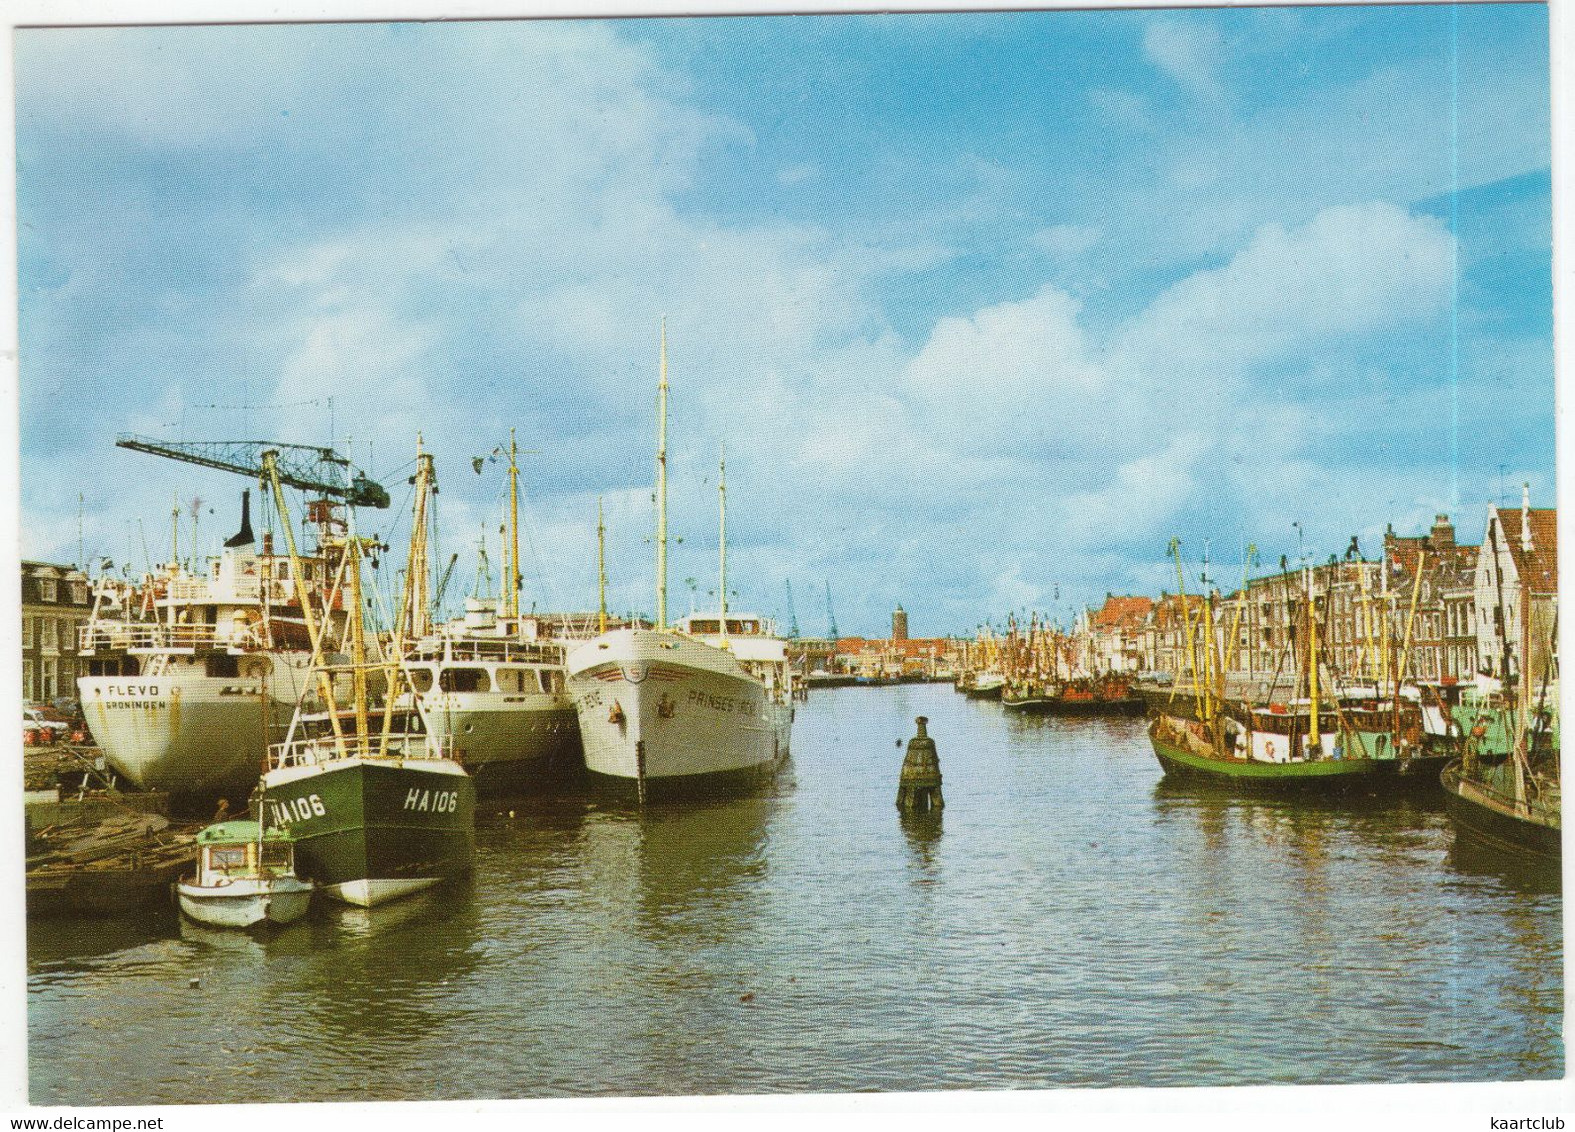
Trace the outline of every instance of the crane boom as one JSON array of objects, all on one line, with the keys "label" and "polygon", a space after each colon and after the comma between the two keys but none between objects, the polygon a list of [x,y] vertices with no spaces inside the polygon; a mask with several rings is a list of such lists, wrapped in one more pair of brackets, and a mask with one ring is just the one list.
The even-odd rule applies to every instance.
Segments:
[{"label": "crane boom", "polygon": [[[278,453],[275,462],[278,478],[282,484],[340,499],[354,507],[388,508],[391,498],[382,486],[355,469],[349,460],[329,448],[267,441],[162,442],[133,435],[121,435],[115,446],[243,475],[260,476],[264,470],[263,453],[270,451]],[[341,470],[341,481],[348,473],[349,483],[334,482],[322,467],[325,463]]]}]

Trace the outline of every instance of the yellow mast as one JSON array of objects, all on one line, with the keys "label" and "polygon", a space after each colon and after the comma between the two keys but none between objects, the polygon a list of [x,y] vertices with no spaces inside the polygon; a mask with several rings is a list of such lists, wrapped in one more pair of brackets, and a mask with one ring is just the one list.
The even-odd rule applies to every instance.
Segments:
[{"label": "yellow mast", "polygon": [[1399,725],[1400,690],[1405,677],[1408,664],[1414,623],[1425,564],[1426,551],[1419,551],[1411,601],[1407,619],[1402,650],[1398,666],[1395,675],[1393,691],[1395,728],[1398,733]]},{"label": "yellow mast", "polygon": [[1193,691],[1195,697],[1200,697],[1202,693],[1198,679],[1196,655],[1189,605],[1185,589],[1184,576],[1179,555],[1180,542],[1178,538],[1173,537],[1170,544],[1170,550],[1175,561],[1178,584],[1178,597],[1182,607],[1185,639],[1192,673]]},{"label": "yellow mast", "polygon": [[354,608],[349,619],[351,638],[352,679],[357,745],[360,754],[364,756],[370,753],[369,746],[366,675],[366,654],[363,617],[363,598],[361,575],[361,555],[363,548],[359,535],[347,540],[346,552],[349,569],[349,596]]},{"label": "yellow mast", "polygon": [[392,728],[394,705],[402,673],[407,629],[410,639],[418,640],[428,632],[428,619],[426,514],[433,474],[433,457],[423,452],[421,436],[418,432],[418,452],[410,546],[404,589],[395,621],[394,635],[385,666],[385,694],[381,728],[380,752],[386,753]]},{"label": "yellow mast", "polygon": [[1321,753],[1318,666],[1318,635],[1311,566],[1304,567],[1306,583],[1306,600],[1308,624],[1308,685],[1310,704],[1310,727],[1309,738],[1311,745],[1310,758],[1318,758]]},{"label": "yellow mast", "polygon": [[656,551],[657,593],[657,630],[667,628],[667,469],[666,436],[668,390],[665,321],[664,316],[661,328],[658,407],[659,423],[657,462],[657,544]]},{"label": "yellow mast", "polygon": [[598,497],[598,575],[599,595],[598,634],[606,634],[608,617],[606,599],[605,540],[605,529],[602,498]]},{"label": "yellow mast", "polygon": [[726,550],[726,498],[725,475],[725,446],[723,446],[720,461],[719,486],[719,567],[721,648],[728,648],[727,625],[727,573]]},{"label": "yellow mast", "polygon": [[294,537],[292,524],[277,470],[277,450],[267,450],[262,455],[262,468],[265,486],[271,489],[281,526],[284,532],[291,563],[291,573],[312,647],[311,668],[316,672],[321,696],[327,708],[338,754],[342,757],[346,754],[343,734],[338,717],[331,678],[323,668],[322,637],[304,580],[301,562]]},{"label": "yellow mast", "polygon": [[519,615],[519,594],[522,576],[519,566],[518,495],[518,477],[516,435],[516,428],[510,427],[510,508],[511,552],[508,566],[509,590],[506,611],[508,616],[517,619]]}]

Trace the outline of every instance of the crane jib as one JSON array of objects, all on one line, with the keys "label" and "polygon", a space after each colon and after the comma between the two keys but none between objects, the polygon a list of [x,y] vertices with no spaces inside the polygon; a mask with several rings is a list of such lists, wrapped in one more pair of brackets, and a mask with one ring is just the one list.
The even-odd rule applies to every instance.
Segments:
[{"label": "crane jib", "polygon": [[[274,450],[280,483],[341,499],[355,507],[387,508],[392,503],[385,487],[354,469],[349,460],[328,448],[269,441],[160,442],[147,438],[127,435],[117,438],[116,446],[248,476],[261,474],[263,453]],[[325,463],[345,472],[355,472],[348,483],[331,480],[322,467]]]}]

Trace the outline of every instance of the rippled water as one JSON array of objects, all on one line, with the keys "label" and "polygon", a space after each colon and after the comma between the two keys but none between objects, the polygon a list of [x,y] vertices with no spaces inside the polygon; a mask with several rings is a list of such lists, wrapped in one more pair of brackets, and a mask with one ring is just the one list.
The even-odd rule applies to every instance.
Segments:
[{"label": "rippled water", "polygon": [[[1557,876],[1515,868],[1455,837],[1437,798],[1346,803],[1239,799],[1164,785],[1139,721],[1024,719],[932,686],[819,692],[798,712],[793,766],[769,795],[637,813],[582,798],[525,804],[483,820],[476,873],[470,883],[367,912],[329,907],[267,939],[197,928],[166,912],[135,922],[34,922],[29,929],[30,1097],[35,1104],[666,1094],[1537,1079],[1563,1075],[1561,904]],[[916,714],[928,714],[947,781],[940,824],[903,824],[893,805],[902,750]]]}]

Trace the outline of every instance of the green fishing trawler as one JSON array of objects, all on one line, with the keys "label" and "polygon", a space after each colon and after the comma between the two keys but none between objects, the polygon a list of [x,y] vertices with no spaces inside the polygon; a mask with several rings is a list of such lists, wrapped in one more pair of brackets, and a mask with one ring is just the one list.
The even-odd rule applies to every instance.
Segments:
[{"label": "green fishing trawler", "polygon": [[[1201,675],[1185,713],[1156,712],[1148,728],[1151,745],[1167,777],[1261,790],[1367,790],[1404,784],[1430,787],[1446,757],[1426,744],[1420,702],[1402,696],[1398,678],[1389,697],[1381,698],[1370,690],[1358,695],[1334,693],[1319,658],[1321,606],[1313,594],[1310,569],[1300,604],[1298,697],[1282,704],[1226,703],[1223,680],[1240,637],[1240,614],[1224,636],[1230,647],[1220,657],[1213,612],[1216,594],[1206,595],[1196,628],[1203,644],[1195,649],[1193,671]],[[1186,627],[1187,641],[1195,640],[1190,615]],[[1180,575],[1179,544],[1172,545]]]},{"label": "green fishing trawler", "polygon": [[1524,591],[1519,610],[1525,673],[1512,697],[1501,690],[1467,689],[1452,712],[1461,740],[1459,757],[1449,762],[1440,775],[1448,811],[1459,831],[1513,855],[1531,859],[1556,860],[1562,857],[1560,746],[1555,672],[1556,608],[1552,601],[1540,602],[1535,610]]},{"label": "green fishing trawler", "polygon": [[[289,830],[295,849],[297,871],[335,899],[367,907],[421,890],[469,870],[474,853],[474,785],[466,769],[450,756],[448,742],[431,736],[401,657],[414,599],[408,578],[392,642],[378,659],[369,656],[361,578],[365,539],[340,538],[342,576],[346,579],[350,657],[348,665],[328,663],[315,621],[310,618],[316,700],[310,711],[304,696],[284,742],[270,748],[269,764],[262,777],[260,804],[265,826]],[[431,456],[417,454],[417,499],[423,499],[432,474]],[[285,501],[274,477],[275,498],[284,527],[289,531]],[[415,524],[411,560],[417,560],[425,525]],[[341,706],[336,695],[348,682],[349,706]]]}]

